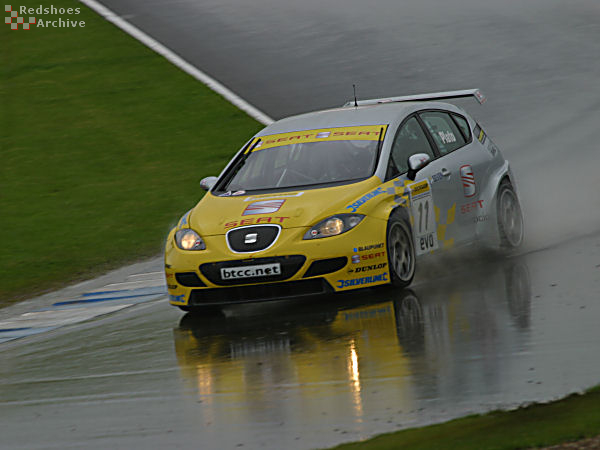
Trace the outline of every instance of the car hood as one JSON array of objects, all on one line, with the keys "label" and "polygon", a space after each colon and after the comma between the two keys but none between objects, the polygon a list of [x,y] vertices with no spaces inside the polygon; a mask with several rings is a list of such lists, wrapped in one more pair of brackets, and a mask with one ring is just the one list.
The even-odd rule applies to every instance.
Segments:
[{"label": "car hood", "polygon": [[357,209],[351,206],[356,201],[364,196],[381,184],[381,180],[375,176],[366,180],[351,184],[332,187],[255,195],[225,196],[221,197],[208,193],[192,210],[189,216],[189,226],[204,236],[225,234],[229,230],[236,227],[271,223],[280,225],[284,228],[306,227],[311,226],[330,215],[342,213],[351,213]]}]

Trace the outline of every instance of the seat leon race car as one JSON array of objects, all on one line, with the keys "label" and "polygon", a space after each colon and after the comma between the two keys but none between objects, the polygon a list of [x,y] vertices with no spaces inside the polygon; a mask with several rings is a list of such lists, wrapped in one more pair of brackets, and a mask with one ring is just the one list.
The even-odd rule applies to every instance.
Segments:
[{"label": "seat leon race car", "polygon": [[522,244],[523,222],[514,178],[508,163],[482,128],[464,110],[440,100],[472,96],[482,103],[485,99],[479,90],[468,90],[352,102],[340,108],[300,115],[276,121],[251,138],[218,176],[205,178],[200,184],[208,191],[198,204],[181,218],[166,240],[165,269],[170,303],[186,310],[198,310],[205,306],[259,301],[343,291],[391,283],[403,288],[412,282],[418,258],[427,254],[433,257],[452,248],[477,243],[500,249],[512,249]]}]

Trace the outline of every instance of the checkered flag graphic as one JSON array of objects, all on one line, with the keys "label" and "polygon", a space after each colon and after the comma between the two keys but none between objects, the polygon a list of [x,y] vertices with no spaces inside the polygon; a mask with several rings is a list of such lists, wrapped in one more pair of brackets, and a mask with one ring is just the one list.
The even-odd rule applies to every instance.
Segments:
[{"label": "checkered flag graphic", "polygon": [[24,17],[19,17],[17,11],[12,11],[12,5],[5,5],[5,13],[9,13],[9,16],[5,17],[5,24],[9,24],[12,30],[18,30],[21,24],[21,29],[25,30],[29,30],[32,24],[36,24],[36,19],[33,17],[29,17],[27,22],[25,22]]}]

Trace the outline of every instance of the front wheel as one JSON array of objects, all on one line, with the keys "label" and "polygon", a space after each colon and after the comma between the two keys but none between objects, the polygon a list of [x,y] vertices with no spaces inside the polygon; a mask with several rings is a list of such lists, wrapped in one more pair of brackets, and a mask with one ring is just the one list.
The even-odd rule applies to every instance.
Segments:
[{"label": "front wheel", "polygon": [[407,221],[398,213],[393,213],[389,220],[387,230],[387,245],[390,279],[393,285],[400,287],[406,287],[412,282],[415,272],[416,260],[414,246],[410,226]]},{"label": "front wheel", "polygon": [[497,203],[498,228],[500,240],[500,248],[507,250],[516,249],[521,245],[523,238],[523,218],[518,198],[511,184],[507,181],[503,181],[498,190]]}]

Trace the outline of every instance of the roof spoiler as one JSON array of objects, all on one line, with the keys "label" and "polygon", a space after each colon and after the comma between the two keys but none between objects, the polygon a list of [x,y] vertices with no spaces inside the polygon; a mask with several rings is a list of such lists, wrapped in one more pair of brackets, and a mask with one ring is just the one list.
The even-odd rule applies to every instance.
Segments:
[{"label": "roof spoiler", "polygon": [[446,100],[460,98],[464,98],[473,96],[481,105],[486,101],[485,95],[478,89],[469,89],[467,90],[447,91],[445,92],[429,93],[405,96],[374,99],[357,101],[356,105],[354,100],[348,102],[344,104],[344,107],[353,106],[362,106],[398,102],[422,101],[427,100]]}]

